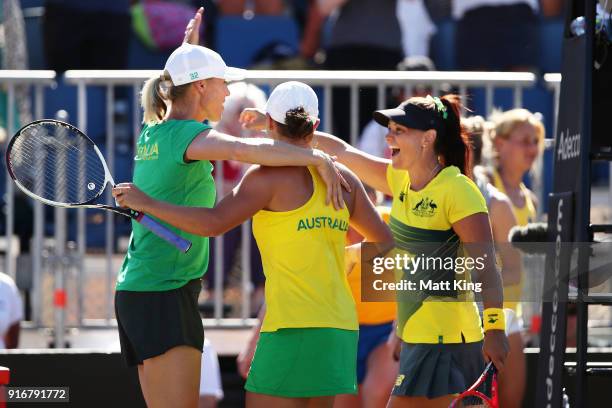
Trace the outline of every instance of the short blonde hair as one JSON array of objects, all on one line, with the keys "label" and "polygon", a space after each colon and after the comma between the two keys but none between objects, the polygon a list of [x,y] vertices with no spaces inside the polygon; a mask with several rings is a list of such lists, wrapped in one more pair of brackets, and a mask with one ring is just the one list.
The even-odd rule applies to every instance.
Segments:
[{"label": "short blonde hair", "polygon": [[526,123],[532,125],[536,130],[538,141],[538,146],[540,150],[543,150],[544,145],[545,129],[542,120],[541,114],[537,113],[533,113],[526,109],[518,108],[520,109],[514,109],[503,112],[495,112],[491,115],[490,120],[493,124],[494,128],[488,135],[493,143],[497,138],[508,139],[510,135],[517,126]]}]

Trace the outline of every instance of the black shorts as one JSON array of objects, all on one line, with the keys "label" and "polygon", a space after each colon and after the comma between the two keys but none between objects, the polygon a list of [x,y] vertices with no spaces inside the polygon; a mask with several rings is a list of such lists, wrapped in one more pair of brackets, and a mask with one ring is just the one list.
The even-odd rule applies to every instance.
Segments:
[{"label": "black shorts", "polygon": [[201,351],[203,347],[204,337],[202,322],[198,308],[198,298],[202,285],[201,279],[196,279],[177,289],[158,292],[117,291],[115,295],[115,310],[118,326],[122,356],[129,367],[142,364],[144,360],[161,355],[173,347],[184,345],[191,346]]},{"label": "black shorts", "polygon": [[468,343],[446,344],[411,344],[402,342],[399,373],[391,395],[397,396],[425,397],[430,399],[463,392],[477,380],[485,366],[482,350],[483,341]]}]

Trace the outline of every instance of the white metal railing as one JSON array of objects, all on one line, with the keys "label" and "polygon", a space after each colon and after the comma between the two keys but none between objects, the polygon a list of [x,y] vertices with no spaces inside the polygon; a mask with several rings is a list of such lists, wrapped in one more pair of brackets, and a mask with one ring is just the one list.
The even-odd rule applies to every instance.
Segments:
[{"label": "white metal railing", "polygon": [[[18,130],[15,121],[15,113],[16,99],[15,90],[17,86],[26,86],[34,88],[34,105],[33,114],[34,118],[42,118],[44,111],[44,87],[54,87],[56,75],[54,71],[42,70],[0,70],[0,84],[7,94],[7,141]],[[14,230],[14,186],[5,170],[6,184],[5,182],[6,220],[5,242],[12,242]],[[42,250],[42,238],[33,240],[31,250],[32,255],[33,283],[34,293],[40,293],[42,283],[37,279],[41,276],[42,262],[41,254]],[[13,245],[6,245],[4,271],[15,279],[15,261],[17,254]],[[43,204],[38,202],[34,206],[34,233],[38,238],[43,236]],[[40,296],[32,296],[33,311],[40,311]]]},{"label": "white metal railing", "polygon": [[[499,88],[513,89],[513,103],[515,107],[522,107],[522,90],[533,86],[536,81],[535,75],[530,73],[478,72],[410,72],[388,71],[248,71],[246,81],[256,84],[273,86],[288,80],[298,80],[323,89],[323,124],[326,131],[332,131],[332,86],[349,86],[351,95],[350,102],[351,143],[356,145],[358,136],[359,87],[377,87],[377,108],[385,108],[385,88],[392,86],[404,86],[410,94],[415,85],[431,85],[433,95],[437,95],[443,87],[449,86],[455,88],[463,98],[467,97],[469,88],[485,88],[486,114],[492,113],[494,105],[494,89]],[[114,120],[113,109],[115,86],[130,87],[133,95],[132,118],[133,126],[131,130],[135,141],[140,131],[141,115],[138,96],[143,81],[161,73],[157,70],[140,70],[128,71],[72,70],[65,73],[65,82],[77,87],[77,126],[87,134],[87,87],[106,87],[106,157],[110,172],[114,173]],[[226,326],[231,320],[223,318],[223,250],[222,245],[216,245],[215,268],[215,278],[214,320],[209,324]],[[116,272],[112,259],[114,254],[112,239],[107,239],[105,251],[106,259],[106,285],[105,298],[106,324],[112,324],[113,311],[112,286]],[[250,286],[249,250],[244,250],[242,255],[243,263],[241,320],[231,319],[232,324],[244,325],[248,323]],[[77,213],[77,250],[79,258],[84,259],[86,251],[86,229],[85,210],[79,209]],[[42,242],[42,209],[35,212],[35,242]],[[106,237],[114,237],[113,213],[105,212]],[[249,249],[250,235],[248,225],[243,227],[242,249]],[[37,100],[37,118],[42,112],[42,99]],[[84,283],[80,278],[78,291],[82,292]],[[26,81],[27,73],[14,79]],[[222,182],[217,171],[218,189]],[[106,197],[107,202],[112,203],[110,192]],[[84,275],[82,262],[79,277]],[[53,77],[49,76],[46,80],[52,82]],[[14,204],[9,200],[9,207]]]}]

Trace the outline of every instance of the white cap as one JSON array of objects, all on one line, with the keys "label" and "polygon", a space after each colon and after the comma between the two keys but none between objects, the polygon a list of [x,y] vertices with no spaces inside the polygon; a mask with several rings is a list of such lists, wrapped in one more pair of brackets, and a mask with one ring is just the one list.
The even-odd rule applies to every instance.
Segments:
[{"label": "white cap", "polygon": [[295,81],[290,81],[278,85],[272,92],[269,97],[266,106],[266,113],[270,115],[275,121],[280,123],[285,124],[286,113],[290,110],[303,107],[305,111],[310,117],[313,122],[318,119],[318,99],[313,89],[309,86],[303,83]]},{"label": "white cap", "polygon": [[211,78],[219,78],[231,81],[244,79],[245,75],[245,70],[226,66],[225,62],[217,52],[201,46],[184,43],[171,53],[166,63],[165,68],[170,75],[172,81],[175,86],[181,85],[200,80]]}]

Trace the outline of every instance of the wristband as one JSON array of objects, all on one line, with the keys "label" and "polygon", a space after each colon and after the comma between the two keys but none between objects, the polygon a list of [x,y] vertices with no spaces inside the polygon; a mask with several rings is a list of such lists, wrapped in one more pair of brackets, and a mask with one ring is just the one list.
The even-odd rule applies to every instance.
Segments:
[{"label": "wristband", "polygon": [[505,314],[503,308],[486,308],[483,313],[483,321],[484,331],[493,330],[500,330],[505,331]]}]

